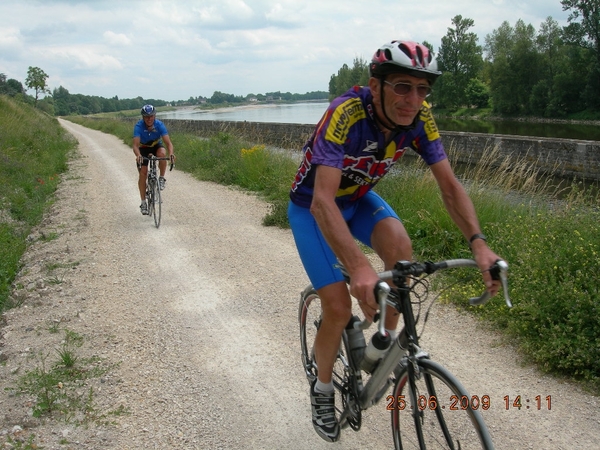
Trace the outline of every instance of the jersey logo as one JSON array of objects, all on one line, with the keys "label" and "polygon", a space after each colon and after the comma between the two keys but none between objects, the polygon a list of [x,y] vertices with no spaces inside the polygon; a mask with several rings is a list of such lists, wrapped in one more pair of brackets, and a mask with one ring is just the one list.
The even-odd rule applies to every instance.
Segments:
[{"label": "jersey logo", "polygon": [[350,128],[358,121],[367,118],[360,99],[358,98],[354,98],[346,101],[338,106],[333,113],[329,124],[326,131],[326,139],[330,141],[342,145],[346,140],[347,134]]},{"label": "jersey logo", "polygon": [[313,153],[311,147],[307,147],[303,158],[299,168],[297,172],[291,188],[292,192],[296,191],[306,177],[311,167],[311,162]]},{"label": "jersey logo", "polygon": [[421,110],[420,118],[424,123],[424,129],[428,138],[430,142],[440,138],[439,131],[432,114],[429,105],[424,101]]},{"label": "jersey logo", "polygon": [[[389,171],[392,166],[405,152],[406,148],[397,147],[395,143],[391,142],[388,146],[383,160],[378,160],[377,155],[372,155],[357,157],[346,156],[344,163],[343,179],[340,188],[337,193],[338,197],[354,194],[354,199],[363,195],[373,186]],[[377,143],[375,143],[375,149],[377,149]]]},{"label": "jersey logo", "polygon": [[378,151],[378,142],[369,140],[367,140],[366,143],[367,144],[363,151],[364,152],[366,152],[373,153]]}]

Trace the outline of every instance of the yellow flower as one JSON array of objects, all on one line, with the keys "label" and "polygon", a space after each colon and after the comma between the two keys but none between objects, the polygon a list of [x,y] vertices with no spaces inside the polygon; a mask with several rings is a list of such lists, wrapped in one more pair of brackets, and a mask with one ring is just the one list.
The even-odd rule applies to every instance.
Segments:
[{"label": "yellow flower", "polygon": [[249,155],[255,152],[264,150],[264,145],[256,145],[249,149],[243,148],[241,149],[241,153],[242,157],[248,156]]}]

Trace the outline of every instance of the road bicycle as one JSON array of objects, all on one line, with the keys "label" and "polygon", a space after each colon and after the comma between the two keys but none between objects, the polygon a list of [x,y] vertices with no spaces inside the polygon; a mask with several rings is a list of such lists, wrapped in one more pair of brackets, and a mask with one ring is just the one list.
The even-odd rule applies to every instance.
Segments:
[{"label": "road bicycle", "polygon": [[[363,333],[372,323],[353,316],[343,334],[333,373],[333,381],[336,392],[336,412],[341,427],[359,431],[362,423],[362,412],[380,401],[392,385],[391,394],[385,397],[391,416],[391,425],[395,449],[464,449],[473,448],[494,449],[492,439],[480,412],[490,408],[490,396],[471,396],[456,378],[447,369],[432,360],[420,346],[417,324],[423,314],[423,327],[436,296],[426,309],[429,292],[429,275],[441,269],[478,266],[472,259],[453,259],[435,263],[398,261],[392,270],[379,273],[380,282],[375,290],[380,309],[375,319],[378,323],[378,329],[367,346]],[[316,334],[321,322],[321,301],[315,289],[310,284],[301,294],[299,314],[302,361],[309,384],[316,379],[318,371],[312,348]],[[392,343],[384,325],[387,304],[401,313],[404,321],[404,328]],[[508,264],[500,260],[490,269],[493,279],[501,279],[506,305],[512,307],[508,292],[507,278]],[[472,305],[483,305],[490,297],[486,290],[481,296],[470,299]],[[392,290],[384,280],[391,280],[396,287]],[[348,283],[348,273],[340,265]]]},{"label": "road bicycle", "polygon": [[174,164],[170,157],[157,157],[151,154],[149,158],[143,156],[143,160],[148,161],[148,169],[146,183],[146,193],[145,195],[148,207],[148,215],[153,217],[156,228],[159,228],[161,220],[161,212],[162,206],[161,193],[159,179],[158,161],[171,161],[169,171],[173,170]]}]

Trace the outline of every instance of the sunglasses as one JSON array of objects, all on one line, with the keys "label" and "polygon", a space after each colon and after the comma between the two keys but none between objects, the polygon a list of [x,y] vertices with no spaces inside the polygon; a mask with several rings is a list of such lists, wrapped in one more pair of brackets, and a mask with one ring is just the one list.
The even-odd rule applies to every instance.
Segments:
[{"label": "sunglasses", "polygon": [[411,92],[413,88],[416,89],[417,96],[424,99],[431,95],[433,91],[431,87],[427,85],[414,85],[410,83],[402,82],[396,83],[394,84],[390,82],[384,80],[385,83],[390,85],[396,95],[402,96],[406,96]]}]

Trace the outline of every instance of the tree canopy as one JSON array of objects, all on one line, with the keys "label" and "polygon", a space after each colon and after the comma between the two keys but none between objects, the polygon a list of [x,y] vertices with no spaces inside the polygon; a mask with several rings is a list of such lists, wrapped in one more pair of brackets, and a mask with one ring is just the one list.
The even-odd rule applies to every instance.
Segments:
[{"label": "tree canopy", "polygon": [[49,92],[46,82],[48,76],[43,70],[38,67],[32,67],[30,66],[28,70],[27,77],[25,81],[25,84],[29,89],[33,89],[35,92],[35,105],[37,108],[38,99],[40,94]]},{"label": "tree canopy", "polygon": [[[475,107],[482,108],[491,107],[494,113],[506,116],[538,116],[552,118],[559,118],[582,113],[597,117],[600,112],[600,0],[562,0],[563,9],[570,12],[567,27],[562,27],[550,16],[537,29],[520,19],[513,25],[506,21],[485,37],[483,46],[479,45],[477,35],[469,30],[475,25],[474,20],[458,15],[451,19],[451,24],[442,40],[436,57],[443,75],[436,81],[433,95],[427,100],[437,107],[451,110]],[[330,99],[340,95],[355,84],[366,85],[368,81],[368,62],[356,57],[352,69],[345,64],[330,78],[329,89]],[[422,42],[430,48],[430,43]]]}]

